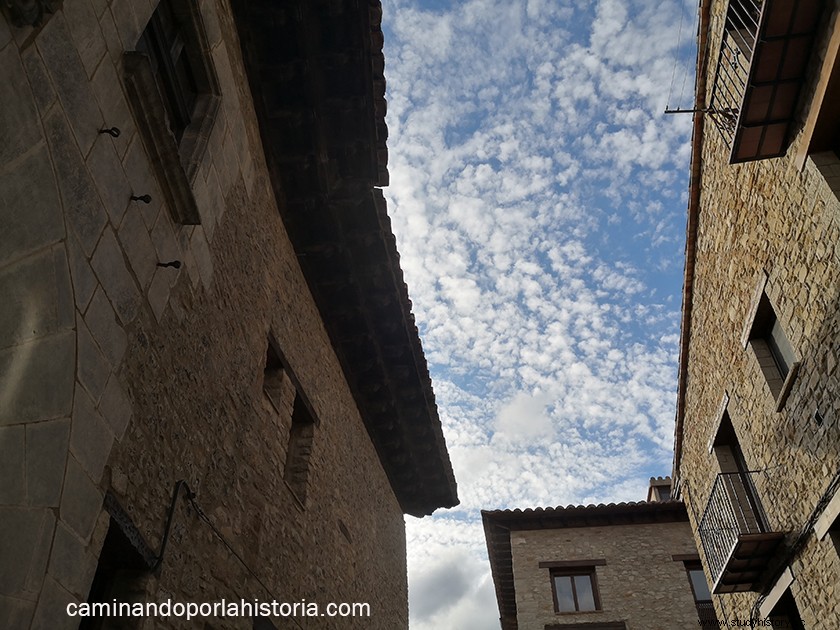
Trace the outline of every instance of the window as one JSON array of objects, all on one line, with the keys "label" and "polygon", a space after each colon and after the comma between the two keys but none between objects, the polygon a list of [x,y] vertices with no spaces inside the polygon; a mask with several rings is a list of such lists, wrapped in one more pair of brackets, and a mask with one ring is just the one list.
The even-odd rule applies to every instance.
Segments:
[{"label": "window", "polygon": [[796,355],[779,319],[766,293],[762,291],[749,334],[748,342],[754,353],[772,394],[777,403],[777,412],[783,408],[799,366]]},{"label": "window", "polygon": [[[100,553],[96,570],[87,599],[88,604],[114,602],[133,604],[147,601],[153,597],[155,585],[152,569],[156,558],[128,515],[110,492],[105,496],[104,505],[110,516],[109,527]],[[99,630],[115,627],[108,618],[97,615],[80,618],[79,630]],[[137,619],[135,623],[126,620],[120,627],[128,629],[139,628],[142,624],[142,620]]]},{"label": "window", "polygon": [[137,44],[137,51],[147,54],[168,117],[169,127],[179,144],[191,120],[199,89],[198,89],[185,44],[184,27],[181,20],[174,12],[172,4],[169,0],[162,0]]},{"label": "window", "polygon": [[551,579],[554,598],[555,611],[559,613],[576,612],[587,612],[600,610],[600,603],[597,590],[597,585],[594,567],[576,569],[552,569],[551,574]]},{"label": "window", "polygon": [[685,568],[688,576],[701,625],[706,625],[717,626],[717,619],[712,600],[711,594],[705,574],[699,561],[685,562]]},{"label": "window", "polygon": [[282,353],[273,335],[269,333],[263,373],[263,389],[273,408],[279,415],[281,422],[290,422],[289,430],[283,476],[287,486],[301,505],[305,506],[308,490],[314,436],[317,420],[310,403],[303,393],[302,389]]},{"label": "window", "polygon": [[804,630],[804,625],[795,600],[790,589],[787,589],[773,608],[769,615],[773,627],[785,628],[789,628],[793,630]]},{"label": "window", "polygon": [[292,414],[292,407],[296,391],[285,368],[274,343],[269,340],[266,355],[266,359],[263,376],[263,390],[271,403],[277,411],[289,416]]},{"label": "window", "polygon": [[298,393],[295,398],[284,473],[284,479],[301,503],[305,504],[307,495],[310,465],[315,423],[313,418],[302,398]]},{"label": "window", "polygon": [[207,145],[221,101],[221,94],[197,0],[161,0],[133,51],[126,52],[123,57],[126,91],[142,140],[150,158],[165,199],[175,221],[184,224],[199,224],[200,219],[191,187],[206,152]]}]

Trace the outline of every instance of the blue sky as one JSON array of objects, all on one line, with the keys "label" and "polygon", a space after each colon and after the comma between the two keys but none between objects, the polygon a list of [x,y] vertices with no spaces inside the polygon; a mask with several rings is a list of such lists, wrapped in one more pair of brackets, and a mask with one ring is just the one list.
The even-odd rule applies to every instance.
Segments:
[{"label": "blue sky", "polygon": [[688,115],[664,116],[664,107],[691,106],[695,2],[512,0],[383,0],[391,185],[385,190],[459,488],[460,506],[424,519],[407,518],[411,630],[498,628],[498,615],[480,519],[479,509],[568,505],[644,499],[648,477],[669,474],[672,448],[690,130]]}]

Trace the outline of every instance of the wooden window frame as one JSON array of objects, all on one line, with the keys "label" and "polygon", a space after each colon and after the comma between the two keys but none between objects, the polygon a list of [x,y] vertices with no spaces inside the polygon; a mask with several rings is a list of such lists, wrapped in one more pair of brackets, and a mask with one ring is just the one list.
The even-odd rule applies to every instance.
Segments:
[{"label": "wooden window frame", "polygon": [[[567,567],[561,567],[551,568],[549,572],[555,613],[558,614],[582,614],[598,612],[602,612],[602,606],[598,586],[596,566],[588,565],[589,566]],[[574,577],[589,576],[593,596],[594,610],[581,610],[578,600]],[[572,578],[570,581],[572,588],[575,610],[560,610],[556,586],[556,578],[568,577]]]}]

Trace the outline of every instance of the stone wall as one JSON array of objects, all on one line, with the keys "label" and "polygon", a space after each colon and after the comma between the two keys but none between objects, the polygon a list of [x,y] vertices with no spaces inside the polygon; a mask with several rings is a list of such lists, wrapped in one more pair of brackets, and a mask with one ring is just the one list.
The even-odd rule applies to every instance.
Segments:
[{"label": "stone wall", "polygon": [[[518,627],[522,630],[544,630],[546,624],[585,623],[625,621],[628,630],[646,630],[697,627],[698,617],[690,584],[683,562],[673,560],[672,555],[696,554],[688,522],[675,522],[536,530],[510,531],[515,584]],[[603,559],[607,564],[596,567],[596,576],[602,608],[601,612],[555,614],[549,570],[538,566],[540,562],[586,560]]]},{"label": "stone wall", "polygon": [[[709,448],[717,430],[723,397],[729,395],[728,412],[749,469],[757,471],[757,487],[771,529],[788,534],[783,548],[776,558],[778,570],[789,563],[796,578],[791,590],[807,629],[824,630],[837,627],[840,600],[834,586],[840,575],[840,561],[830,540],[818,540],[809,527],[809,520],[823,508],[817,505],[840,467],[840,375],[837,368],[840,351],[840,203],[811,158],[800,168],[795,159],[804,142],[802,129],[832,29],[827,27],[819,36],[801,101],[803,109],[794,140],[785,157],[729,166],[727,146],[709,120],[702,141],[702,173],[689,347],[682,455],[678,462],[682,493],[696,532],[696,515],[703,513],[719,466]],[[756,289],[766,276],[765,291],[801,365],[781,412],[754,353],[743,342],[744,331],[749,327]],[[715,596],[719,619],[750,619],[759,593]],[[712,4],[710,47],[705,73],[711,78],[716,61],[726,3],[718,0]],[[797,553],[789,551],[799,537],[802,548]],[[834,17],[821,23],[825,27],[834,23]]]},{"label": "stone wall", "polygon": [[[0,78],[4,95],[0,127],[0,377],[0,627],[68,629],[78,624],[63,613],[67,602],[86,600],[110,518],[102,508],[105,491],[112,492],[153,551],[158,549],[174,483],[183,478],[197,494],[196,501],[241,559],[234,555],[182,497],[176,505],[172,533],[159,577],[148,584],[149,596],[200,602],[226,598],[370,602],[371,619],[300,619],[300,628],[395,628],[408,626],[403,516],[361,420],[281,222],[269,181],[230,8],[225,0],[198,3],[221,89],[221,106],[192,186],[202,223],[191,227],[173,222],[134,120],[122,80],[122,52],[133,49],[157,2],[67,0],[37,28],[12,26],[6,13],[0,16]],[[317,418],[306,506],[298,502],[282,478],[291,417],[275,410],[261,389],[269,333],[273,334]],[[250,627],[250,620],[209,620],[208,628]],[[168,618],[147,627],[195,627],[193,623]],[[116,126],[119,138],[98,132]],[[148,193],[151,204],[129,200]],[[180,269],[156,265],[181,260]]]}]

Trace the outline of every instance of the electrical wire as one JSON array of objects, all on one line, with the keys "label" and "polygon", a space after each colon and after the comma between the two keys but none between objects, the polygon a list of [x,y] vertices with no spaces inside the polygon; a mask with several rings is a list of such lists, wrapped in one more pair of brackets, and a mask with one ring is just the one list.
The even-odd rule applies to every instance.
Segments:
[{"label": "electrical wire", "polygon": [[[674,62],[667,100],[666,103],[666,110],[670,109],[670,105],[675,79],[676,71],[679,60],[679,52],[681,44],[681,38],[684,16],[684,12],[681,7],[680,12],[680,18],[678,30],[678,39],[674,55]],[[682,91],[680,97],[682,99]]]},{"label": "electrical wire", "polygon": [[[165,550],[174,514],[174,509],[179,491],[183,487],[186,491],[185,496],[194,510],[199,519],[206,523],[221,542],[246,570],[262,587],[268,596],[275,601],[281,601],[274,595],[272,591],[226,538],[206,514],[196,500],[196,495],[184,480],[179,480],[175,485],[160,552],[155,564],[155,571],[162,564]],[[286,617],[294,623],[296,627],[303,630],[303,626],[293,617]]]}]

